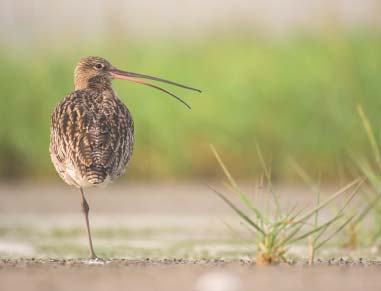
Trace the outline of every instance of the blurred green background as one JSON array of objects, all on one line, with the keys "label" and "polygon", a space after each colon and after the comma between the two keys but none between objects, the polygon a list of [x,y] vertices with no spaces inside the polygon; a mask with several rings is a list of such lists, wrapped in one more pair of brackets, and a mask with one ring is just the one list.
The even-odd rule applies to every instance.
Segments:
[{"label": "blurred green background", "polygon": [[[311,173],[333,181],[351,174],[351,155],[372,156],[366,137],[356,111],[356,103],[362,104],[379,137],[379,126],[381,118],[381,33],[379,1],[364,1],[376,5],[369,8],[364,21],[340,21],[341,7],[331,10],[336,0],[323,5],[318,16],[312,6],[303,12],[303,22],[290,25],[282,21],[272,24],[250,15],[247,6],[241,19],[234,8],[221,22],[216,20],[204,23],[207,16],[192,17],[200,24],[189,28],[183,19],[187,17],[185,1],[177,17],[166,18],[167,12],[151,17],[154,13],[141,7],[129,29],[122,12],[131,4],[147,6],[149,1],[112,1],[105,17],[109,21],[99,24],[99,17],[90,6],[85,9],[86,21],[82,22],[77,19],[66,28],[64,24],[49,31],[39,21],[39,10],[31,10],[36,17],[21,24],[16,20],[26,18],[29,2],[19,0],[12,4],[8,1],[1,4],[20,26],[10,26],[10,19],[3,19],[0,43],[1,84],[0,99],[0,179],[24,179],[59,180],[50,162],[48,150],[50,114],[59,101],[73,89],[73,72],[75,64],[82,57],[95,54],[104,57],[118,67],[135,72],[149,74],[186,84],[204,90],[202,94],[167,86],[187,101],[193,107],[190,111],[172,98],[153,89],[123,81],[114,81],[115,90],[133,114],[136,128],[136,147],[127,178],[148,180],[203,179],[215,178],[220,172],[208,145],[213,144],[237,177],[250,180],[261,171],[254,146],[259,145],[271,166],[274,179],[281,181],[291,181],[289,158],[296,160]],[[274,18],[285,13],[280,5],[267,5],[263,10],[276,12]],[[73,0],[53,9],[70,10]],[[286,1],[292,17],[294,1]],[[30,1],[37,5],[54,5],[44,1]],[[74,25],[90,27],[78,33]],[[206,5],[213,16],[215,7]],[[155,26],[160,18],[162,30]],[[196,1],[195,11],[203,3]],[[145,27],[139,28],[139,21],[144,22]],[[236,1],[248,6],[249,1]],[[316,16],[309,24],[310,14]],[[226,1],[225,6],[233,5],[231,1]],[[92,20],[97,26],[91,29]],[[60,22],[65,17],[57,15]],[[180,9],[173,7],[174,13]]]}]

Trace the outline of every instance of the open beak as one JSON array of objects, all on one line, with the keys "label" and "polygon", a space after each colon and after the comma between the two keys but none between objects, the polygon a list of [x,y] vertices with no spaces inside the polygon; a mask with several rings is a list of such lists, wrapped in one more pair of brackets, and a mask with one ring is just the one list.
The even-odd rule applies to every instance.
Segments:
[{"label": "open beak", "polygon": [[201,93],[201,90],[197,89],[177,83],[159,78],[141,74],[130,72],[124,71],[114,68],[110,70],[111,76],[115,79],[121,79],[130,81],[148,86],[152,87],[168,94],[175,98],[181,102],[190,109],[192,108],[187,104],[187,103],[177,96],[171,92],[167,90],[153,84],[144,81],[138,80],[141,79],[147,79],[166,83],[187,89],[199,92]]}]

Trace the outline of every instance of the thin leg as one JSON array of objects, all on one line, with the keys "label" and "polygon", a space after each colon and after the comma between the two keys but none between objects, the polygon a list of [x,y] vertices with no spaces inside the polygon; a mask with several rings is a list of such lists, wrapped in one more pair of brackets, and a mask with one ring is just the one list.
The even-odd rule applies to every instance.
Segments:
[{"label": "thin leg", "polygon": [[93,247],[90,229],[89,219],[88,216],[89,210],[89,206],[85,198],[84,193],[82,188],[80,188],[81,195],[82,209],[83,212],[85,217],[87,230],[88,237],[90,249],[90,259],[98,259],[98,258],[95,254]]}]

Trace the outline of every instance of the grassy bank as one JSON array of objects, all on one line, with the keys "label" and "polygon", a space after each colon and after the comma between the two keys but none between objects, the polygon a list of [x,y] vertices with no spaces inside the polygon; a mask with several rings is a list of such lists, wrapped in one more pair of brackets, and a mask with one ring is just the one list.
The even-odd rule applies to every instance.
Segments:
[{"label": "grassy bank", "polygon": [[[50,113],[59,100],[72,90],[73,68],[78,58],[88,55],[102,55],[115,65],[129,70],[153,75],[184,83],[202,89],[202,94],[172,89],[192,105],[192,112],[170,97],[151,89],[127,82],[115,81],[115,89],[134,115],[136,127],[136,146],[129,177],[159,178],[190,177],[212,177],[218,173],[208,144],[214,144],[237,177],[252,177],[261,171],[255,153],[255,143],[259,144],[267,160],[271,161],[274,179],[290,179],[288,160],[290,155],[314,176],[323,173],[327,179],[347,176],[348,152],[371,155],[366,137],[356,111],[356,104],[361,103],[373,125],[381,125],[381,84],[381,35],[362,33],[352,33],[344,35],[334,35],[330,34],[311,37],[300,36],[285,40],[271,40],[238,36],[183,43],[176,42],[134,43],[118,40],[112,40],[106,44],[76,44],[70,43],[27,47],[16,51],[0,50],[0,77],[2,81],[0,115],[0,177],[20,177],[51,178],[57,177],[50,163],[48,152]],[[376,130],[377,139],[380,133]]]}]

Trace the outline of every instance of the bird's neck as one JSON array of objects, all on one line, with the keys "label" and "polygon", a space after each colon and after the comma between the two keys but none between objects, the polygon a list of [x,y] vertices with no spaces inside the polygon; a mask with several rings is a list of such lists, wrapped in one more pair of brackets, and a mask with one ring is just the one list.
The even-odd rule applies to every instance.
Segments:
[{"label": "bird's neck", "polygon": [[100,91],[112,90],[111,81],[109,78],[102,76],[95,76],[89,79],[75,79],[75,90],[90,89],[92,89]]}]

